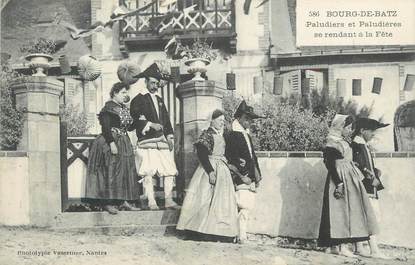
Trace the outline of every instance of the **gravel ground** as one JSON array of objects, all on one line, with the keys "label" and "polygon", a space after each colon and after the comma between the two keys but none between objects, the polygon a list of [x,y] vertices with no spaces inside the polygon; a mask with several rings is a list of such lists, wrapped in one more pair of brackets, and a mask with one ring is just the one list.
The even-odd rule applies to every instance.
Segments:
[{"label": "gravel ground", "polygon": [[229,243],[190,241],[181,239],[175,236],[157,236],[123,235],[111,236],[102,234],[74,232],[61,232],[32,228],[18,228],[0,227],[0,265],[28,264],[33,265],[70,265],[74,264],[103,265],[134,264],[147,265],[203,265],[254,264],[276,265],[283,264],[341,264],[360,265],[405,264],[415,265],[415,250],[402,248],[382,246],[384,251],[393,260],[384,260],[365,258],[349,258],[327,254],[323,251],[315,250],[314,243],[297,240],[276,238],[272,239],[264,236],[251,236],[248,244],[242,245]]}]

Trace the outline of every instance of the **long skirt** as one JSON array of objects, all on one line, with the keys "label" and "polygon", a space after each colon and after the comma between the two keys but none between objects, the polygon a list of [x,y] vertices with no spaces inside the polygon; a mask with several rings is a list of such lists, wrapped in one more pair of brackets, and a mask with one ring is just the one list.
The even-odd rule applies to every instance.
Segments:
[{"label": "long skirt", "polygon": [[216,175],[216,182],[214,186],[209,183],[209,177],[201,165],[197,168],[192,178],[184,200],[179,220],[177,226],[177,230],[189,230],[205,234],[229,237],[235,237],[238,232],[238,212],[235,191],[230,172],[225,162],[221,159],[209,158]]},{"label": "long skirt", "polygon": [[336,199],[333,194],[335,190],[335,184],[328,175],[324,191],[323,205],[318,244],[319,246],[324,247],[332,246],[344,243],[349,243],[369,240],[369,235],[375,235],[378,231],[378,227],[375,214],[370,202],[364,186],[362,182],[363,176],[357,167],[350,160],[337,160],[336,165],[337,171],[344,184],[345,194],[344,198]]},{"label": "long skirt", "polygon": [[119,135],[112,133],[118,150],[118,155],[112,155],[109,146],[102,135],[98,136],[92,144],[89,154],[86,183],[86,193],[85,197],[91,199],[116,200],[139,200],[139,193],[138,176],[136,171],[134,154],[132,145],[128,136],[126,135]]}]

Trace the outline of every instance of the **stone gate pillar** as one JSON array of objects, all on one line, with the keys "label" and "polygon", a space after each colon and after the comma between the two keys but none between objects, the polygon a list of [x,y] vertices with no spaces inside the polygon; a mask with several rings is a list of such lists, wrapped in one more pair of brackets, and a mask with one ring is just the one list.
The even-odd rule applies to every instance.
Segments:
[{"label": "stone gate pillar", "polygon": [[12,88],[16,97],[16,108],[24,110],[25,116],[25,120],[22,139],[18,149],[27,151],[29,176],[29,219],[30,225],[41,226],[50,226],[57,214],[61,212],[60,139],[59,102],[59,98],[63,91],[63,83],[53,78],[47,77],[38,77],[30,76],[17,81]]},{"label": "stone gate pillar", "polygon": [[195,81],[191,80],[182,84],[178,87],[176,92],[177,96],[180,100],[181,105],[180,114],[181,122],[178,134],[177,132],[179,145],[177,159],[177,164],[179,171],[179,176],[177,179],[177,189],[180,191],[187,189],[190,180],[198,164],[198,159],[193,146],[194,143],[198,138],[203,129],[208,128],[208,119],[213,110],[217,108],[222,109],[222,100],[224,95],[225,89],[215,81]]}]

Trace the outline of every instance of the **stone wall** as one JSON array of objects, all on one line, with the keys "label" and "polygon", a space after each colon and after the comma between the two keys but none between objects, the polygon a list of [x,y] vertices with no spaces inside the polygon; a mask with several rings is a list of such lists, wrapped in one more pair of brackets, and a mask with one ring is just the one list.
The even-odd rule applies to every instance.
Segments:
[{"label": "stone wall", "polygon": [[[314,239],[318,237],[324,185],[327,172],[322,160],[322,154],[318,152],[259,152],[259,161],[263,176],[263,180],[257,194],[257,203],[253,213],[249,231],[253,233],[300,238]],[[413,239],[415,235],[412,224],[415,219],[415,210],[412,206],[415,202],[415,196],[413,192],[415,185],[415,153],[375,153],[375,164],[383,173],[382,180],[386,188],[380,192],[381,216],[381,225],[380,241],[386,244],[409,247],[415,247]],[[72,175],[69,185],[72,189],[72,196],[77,197],[74,191],[82,188],[79,180],[80,174],[77,178]]]},{"label": "stone wall", "polygon": [[0,151],[0,214],[0,225],[25,225],[29,224],[29,185],[28,162],[27,152],[18,152],[9,151],[11,152]]},{"label": "stone wall", "polygon": [[[263,176],[263,180],[257,194],[257,203],[250,224],[249,232],[278,236],[286,236],[296,238],[306,238],[313,239],[318,237],[324,185],[327,172],[323,163],[320,152],[309,152],[305,153],[299,152],[264,152],[260,154],[259,161]],[[415,196],[413,190],[415,186],[415,153],[376,153],[375,164],[383,173],[382,180],[386,189],[380,192],[380,201],[382,218],[380,223],[381,231],[379,237],[381,243],[409,247],[415,247],[414,241],[415,233],[412,228],[415,217],[415,210],[413,206],[415,202]]]}]

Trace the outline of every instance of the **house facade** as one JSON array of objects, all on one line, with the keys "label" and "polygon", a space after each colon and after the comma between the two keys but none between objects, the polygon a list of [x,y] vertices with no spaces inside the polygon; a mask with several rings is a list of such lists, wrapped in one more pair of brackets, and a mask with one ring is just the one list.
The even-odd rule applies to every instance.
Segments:
[{"label": "house facade", "polygon": [[[107,21],[116,8],[122,4],[133,10],[147,5],[151,0],[83,0],[56,1],[42,0],[32,1],[9,1],[2,8],[2,50],[12,55],[15,69],[28,73],[27,67],[15,43],[23,43],[38,36],[68,40],[67,45],[61,53],[68,57],[73,70],[70,75],[60,75],[59,62],[55,59],[49,72],[65,82],[65,102],[71,102],[87,113],[88,121],[91,125],[90,133],[99,133],[96,114],[109,97],[109,91],[113,83],[118,81],[117,66],[127,60],[135,62],[143,69],[155,61],[164,62],[169,67],[180,67],[180,74],[186,74],[187,70],[183,63],[166,58],[164,47],[173,35],[185,43],[200,38],[212,43],[221,55],[208,66],[207,77],[227,87],[226,74],[234,74],[236,92],[247,99],[258,97],[264,93],[272,93],[283,96],[301,95],[314,89],[328,91],[331,95],[355,100],[361,106],[372,107],[372,117],[393,125],[381,131],[375,146],[378,151],[398,150],[397,130],[410,139],[412,134],[407,122],[395,122],[401,111],[406,111],[406,105],[415,99],[413,79],[415,74],[415,46],[356,46],[296,47],[296,0],[272,0],[259,5],[263,1],[252,1],[249,13],[244,10],[244,0],[199,0],[157,1],[146,12],[129,16],[111,28],[82,39],[72,40],[65,29],[53,23],[56,16],[82,29],[99,21]],[[93,82],[85,82],[77,78],[76,66],[78,58],[88,53],[99,60],[102,66],[102,76]],[[169,108],[173,122],[178,123],[179,103],[171,86],[167,86],[161,92]],[[152,18],[168,11],[174,9],[174,15],[160,23],[155,31],[151,24]],[[129,93],[133,96],[145,88],[142,80],[133,85]],[[411,149],[413,145],[404,143],[399,146]],[[398,123],[407,126],[399,128]],[[185,10],[193,6],[191,11]]]},{"label": "house facade", "polygon": [[[415,127],[414,120],[405,115],[404,121],[396,121],[402,112],[409,113],[411,108],[408,103],[415,100],[414,76],[415,72],[415,45],[399,46],[348,46],[300,47],[296,46],[296,0],[278,0],[273,1],[271,22],[272,26],[271,35],[275,36],[270,56],[271,63],[278,80],[275,84],[277,93],[285,96],[293,93],[302,94],[313,89],[326,90],[331,95],[337,97],[343,97],[346,101],[350,99],[355,101],[360,107],[372,107],[371,118],[380,119],[392,125],[379,131],[374,143],[376,150],[381,151],[405,151],[414,150],[413,135],[410,131]],[[399,140],[406,143],[398,144]],[[407,138],[403,140],[398,138]]]},{"label": "house facade", "polygon": [[[92,50],[95,57],[99,58],[103,65],[102,81],[104,85],[102,92],[104,102],[112,83],[118,80],[116,73],[116,67],[122,62],[128,60],[138,63],[142,70],[155,61],[163,61],[171,67],[180,67],[180,74],[186,74],[187,70],[182,62],[167,59],[164,51],[164,47],[174,34],[182,43],[190,42],[197,38],[206,39],[219,53],[218,59],[212,62],[208,67],[207,75],[209,80],[214,80],[226,87],[226,73],[233,73],[235,77],[235,86],[238,93],[247,98],[254,96],[254,81],[258,82],[258,78],[269,74],[268,88],[271,84],[273,73],[265,71],[269,66],[270,30],[269,32],[270,4],[265,4],[258,8],[253,4],[248,14],[244,14],[243,1],[223,0],[194,0],[192,1],[177,1],[173,7],[176,13],[170,20],[165,20],[156,31],[150,27],[150,18],[163,11],[163,1],[159,1],[145,13],[128,17],[116,27],[113,28],[112,34],[97,34],[92,37]],[[92,0],[91,4],[92,22],[102,20],[110,16],[119,3],[115,1]],[[151,1],[135,0],[128,0],[123,2],[132,10],[146,5]],[[171,89],[166,87],[162,93],[166,95],[170,93],[170,99],[166,98],[168,107],[179,104]],[[142,79],[132,86],[131,95],[135,95],[145,87]],[[195,10],[188,13],[182,10],[195,5]],[[172,121],[179,122],[173,116],[178,116],[179,108],[175,107],[176,112],[172,117]],[[174,112],[173,106],[169,112]]]}]

